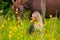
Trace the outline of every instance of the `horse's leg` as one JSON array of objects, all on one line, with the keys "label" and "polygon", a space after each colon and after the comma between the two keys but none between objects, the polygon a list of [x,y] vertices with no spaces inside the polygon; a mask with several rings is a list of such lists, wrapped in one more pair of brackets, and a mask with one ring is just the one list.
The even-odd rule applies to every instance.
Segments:
[{"label": "horse's leg", "polygon": [[40,5],[41,3],[41,10],[43,22],[44,22],[46,10],[46,0],[41,0]]}]

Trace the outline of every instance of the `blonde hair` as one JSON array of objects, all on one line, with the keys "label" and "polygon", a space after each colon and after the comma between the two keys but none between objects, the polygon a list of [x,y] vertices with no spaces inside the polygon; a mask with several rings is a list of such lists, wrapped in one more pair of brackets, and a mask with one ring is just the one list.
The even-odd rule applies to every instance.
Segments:
[{"label": "blonde hair", "polygon": [[34,28],[40,30],[40,32],[43,27],[42,17],[41,16],[39,12],[38,11],[34,11],[36,12],[33,12],[32,16],[33,14],[36,18],[36,22],[40,24],[34,24]]}]

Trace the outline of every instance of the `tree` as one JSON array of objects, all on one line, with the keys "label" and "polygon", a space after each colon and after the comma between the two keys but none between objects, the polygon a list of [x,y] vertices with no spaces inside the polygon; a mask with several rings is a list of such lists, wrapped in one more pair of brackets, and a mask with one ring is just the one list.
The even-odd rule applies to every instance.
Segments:
[{"label": "tree", "polygon": [[0,11],[1,9],[5,9],[9,8],[12,3],[11,0],[0,0]]},{"label": "tree", "polygon": [[42,14],[43,17],[43,21],[45,19],[46,7],[45,1],[47,0],[41,0],[41,4],[40,2],[41,6],[41,10],[43,15]]}]

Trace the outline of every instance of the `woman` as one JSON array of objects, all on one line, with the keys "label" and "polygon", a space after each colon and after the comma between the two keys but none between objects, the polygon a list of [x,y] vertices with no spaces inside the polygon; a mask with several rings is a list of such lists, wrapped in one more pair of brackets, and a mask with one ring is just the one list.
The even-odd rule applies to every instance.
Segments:
[{"label": "woman", "polygon": [[33,31],[33,27],[34,25],[34,29],[40,31],[41,32],[43,28],[43,25],[42,18],[39,12],[37,11],[35,11],[32,15],[32,21],[31,21],[33,25],[30,29],[30,33],[31,32]]}]

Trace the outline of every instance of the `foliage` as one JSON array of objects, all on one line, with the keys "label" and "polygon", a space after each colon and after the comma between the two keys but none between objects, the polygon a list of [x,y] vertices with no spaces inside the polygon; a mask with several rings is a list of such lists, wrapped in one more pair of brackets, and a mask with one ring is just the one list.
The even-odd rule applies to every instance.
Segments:
[{"label": "foliage", "polygon": [[11,0],[0,0],[0,11],[1,9],[5,9],[9,8],[12,3]]},{"label": "foliage", "polygon": [[[41,36],[42,35],[41,32],[38,31],[36,31],[31,34],[28,33],[28,30],[30,28],[30,22],[29,19],[28,19],[29,15],[28,15],[28,12],[26,11],[24,12],[24,16],[23,19],[21,19],[17,21],[15,20],[15,15],[12,14],[12,16],[9,16],[2,22],[2,24],[0,24],[0,40],[27,40],[28,39],[28,40],[40,40],[41,39]],[[60,26],[60,20],[57,17],[52,17],[52,14],[50,18],[47,18],[44,20],[44,28],[43,31],[44,33],[43,33],[44,35],[42,36],[43,37],[42,40],[60,40],[60,27],[59,26]],[[8,13],[11,13],[11,10],[10,11],[8,11]],[[0,16],[1,18],[0,18],[1,19],[2,17]],[[18,23],[19,21],[20,23]],[[0,21],[1,22],[1,20]],[[41,35],[40,35],[41,34]]]}]

